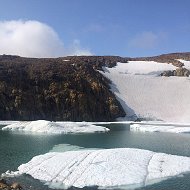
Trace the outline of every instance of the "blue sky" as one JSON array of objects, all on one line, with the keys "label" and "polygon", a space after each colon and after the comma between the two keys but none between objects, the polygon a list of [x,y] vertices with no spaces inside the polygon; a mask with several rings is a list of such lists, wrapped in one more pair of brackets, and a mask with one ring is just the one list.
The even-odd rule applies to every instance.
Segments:
[{"label": "blue sky", "polygon": [[[71,49],[75,46],[96,55],[112,55],[129,56],[133,57],[138,56],[149,56],[172,52],[185,52],[189,51],[190,33],[190,0],[124,0],[0,0],[0,21],[16,21],[20,20],[25,21],[31,20],[40,22],[45,24],[52,28],[57,35],[59,39],[67,49]],[[3,48],[0,48],[0,54],[5,53]],[[10,47],[12,42],[9,41]]]}]

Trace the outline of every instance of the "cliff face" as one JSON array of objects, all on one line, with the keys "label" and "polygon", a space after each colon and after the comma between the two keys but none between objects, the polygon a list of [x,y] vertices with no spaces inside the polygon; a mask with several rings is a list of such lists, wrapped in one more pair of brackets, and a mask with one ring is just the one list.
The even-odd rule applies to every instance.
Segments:
[{"label": "cliff face", "polygon": [[[33,120],[42,119],[53,120],[92,121],[110,121],[122,116],[126,116],[120,104],[116,99],[113,93],[109,89],[109,81],[98,72],[95,68],[101,69],[106,58],[97,57],[95,62],[93,58],[89,58],[88,61],[76,57],[42,59],[27,58],[23,58],[16,56],[8,56],[4,55],[0,57],[0,120]],[[107,61],[107,64],[113,65],[119,58],[110,57]]]},{"label": "cliff face", "polygon": [[179,67],[179,69],[175,71],[166,71],[163,76],[190,76],[190,71],[182,67],[183,63],[175,59],[181,59],[190,60],[190,53],[172,53],[153,57],[133,58],[124,58],[117,56],[71,56],[59,58],[48,58],[44,59],[30,58],[23,58],[18,56],[0,55],[0,120],[30,120],[45,119],[49,120],[94,121],[111,121],[119,117],[125,116],[125,112],[116,98],[109,88],[110,81],[103,76],[98,70],[102,70],[103,67],[114,67],[119,62],[126,62],[129,60],[153,61],[171,63]]}]

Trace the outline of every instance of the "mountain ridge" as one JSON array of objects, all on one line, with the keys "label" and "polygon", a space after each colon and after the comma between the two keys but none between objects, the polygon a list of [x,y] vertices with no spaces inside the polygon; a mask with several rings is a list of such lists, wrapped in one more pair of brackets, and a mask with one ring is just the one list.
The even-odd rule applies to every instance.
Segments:
[{"label": "mountain ridge", "polygon": [[141,58],[134,58],[115,56],[71,56],[55,58],[26,58],[17,56],[5,55],[0,55],[0,120],[31,120],[44,119],[48,120],[95,121],[112,121],[127,114],[123,109],[113,92],[111,92],[110,87],[111,81],[101,74],[99,70],[103,71],[103,67],[113,68],[118,62],[139,61],[153,61],[162,62],[166,61],[180,68],[185,64],[175,59],[182,59],[190,60],[190,53],[186,52],[187,53],[178,53],[166,54],[158,56]]}]

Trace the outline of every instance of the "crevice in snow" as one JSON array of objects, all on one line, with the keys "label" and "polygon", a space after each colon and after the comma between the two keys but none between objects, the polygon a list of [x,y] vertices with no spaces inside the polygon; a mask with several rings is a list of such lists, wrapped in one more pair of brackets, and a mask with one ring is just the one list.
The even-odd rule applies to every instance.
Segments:
[{"label": "crevice in snow", "polygon": [[[45,160],[45,158],[40,161],[42,162],[37,163],[33,160],[35,159],[31,160],[31,165],[30,166],[26,171],[26,172],[35,171],[35,169],[40,167],[40,165],[41,165],[45,162],[47,162],[51,159],[57,155],[55,154],[54,153],[51,157],[51,155],[47,158]],[[22,166],[23,165],[19,166],[22,167]]]},{"label": "crevice in snow", "polygon": [[77,184],[77,182],[81,177],[82,179],[82,175],[86,172],[85,171],[90,168],[89,167],[92,163],[93,165],[93,162],[97,156],[98,156],[103,152],[99,150],[100,151],[95,152],[91,152],[88,156],[91,154],[91,155],[95,153],[96,155],[95,154],[93,158],[88,164],[88,166],[87,164],[83,171],[78,175],[80,176],[76,176],[78,177],[72,182],[73,186],[76,182]]},{"label": "crevice in snow", "polygon": [[65,176],[62,180],[63,182],[67,180],[68,180],[69,176],[71,176],[71,175],[76,167],[82,162],[82,160],[83,160],[87,157],[86,155],[83,159],[83,156],[81,161],[80,159],[83,154],[84,156],[84,153],[82,153],[78,155],[76,159],[75,156],[70,162],[70,163],[60,169],[56,176],[51,180],[52,182],[56,180],[56,178],[58,178],[60,174],[61,176],[61,172],[67,169],[69,171],[68,175]]},{"label": "crevice in snow", "polygon": [[151,161],[156,153],[152,155],[149,160],[147,165],[146,172],[147,172],[143,183],[143,186],[146,186],[149,173],[149,166]]}]

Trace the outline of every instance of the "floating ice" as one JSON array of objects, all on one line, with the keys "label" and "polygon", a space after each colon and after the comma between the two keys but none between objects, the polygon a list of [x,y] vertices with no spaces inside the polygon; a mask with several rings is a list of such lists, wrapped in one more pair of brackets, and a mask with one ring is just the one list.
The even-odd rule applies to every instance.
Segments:
[{"label": "floating ice", "polygon": [[2,130],[21,131],[43,133],[47,133],[52,134],[50,133],[57,134],[78,133],[86,133],[101,132],[105,132],[110,130],[104,127],[98,126],[92,124],[88,124],[84,122],[79,123],[71,122],[53,122],[42,120],[37,120],[39,121],[34,121],[28,122],[30,121],[24,122],[18,122],[7,126],[2,128]]},{"label": "floating ice", "polygon": [[[52,152],[42,155],[37,156],[27,163],[20,166],[15,174],[28,174],[35,178],[46,182],[50,185],[55,184],[63,185],[64,187],[68,187],[72,186],[81,188],[87,186],[112,187],[124,186],[128,185],[131,186],[135,185],[144,186],[159,180],[163,180],[169,177],[180,175],[190,171],[190,158],[188,157],[176,156],[162,153],[158,153],[146,150],[127,148],[120,148],[116,149],[85,150],[83,150],[62,152],[64,153],[56,152]],[[11,176],[15,173],[11,172]]]},{"label": "floating ice", "polygon": [[131,124],[130,126],[130,130],[133,131],[150,132],[161,132],[178,133],[190,133],[190,126],[179,126],[163,125],[150,125],[152,124],[148,125],[144,124],[143,125],[141,124]]},{"label": "floating ice", "polygon": [[13,123],[18,123],[20,121],[0,121],[0,125],[4,126],[6,125],[15,124]]}]

